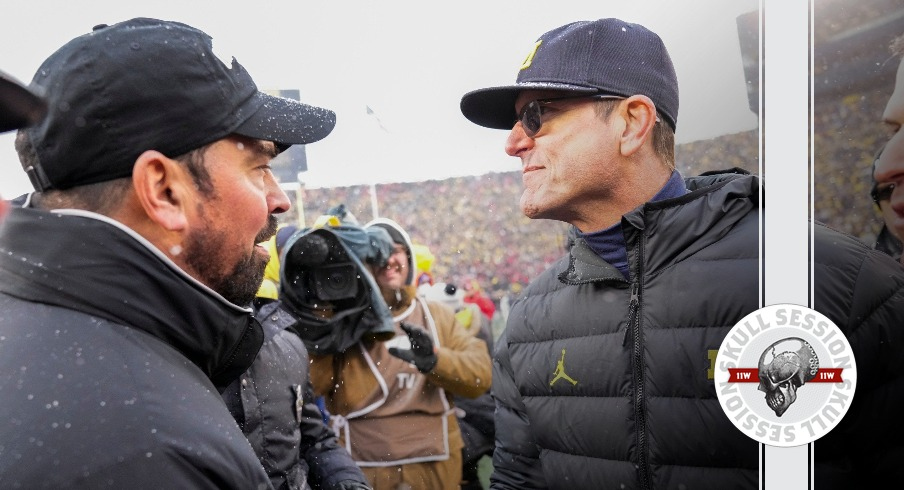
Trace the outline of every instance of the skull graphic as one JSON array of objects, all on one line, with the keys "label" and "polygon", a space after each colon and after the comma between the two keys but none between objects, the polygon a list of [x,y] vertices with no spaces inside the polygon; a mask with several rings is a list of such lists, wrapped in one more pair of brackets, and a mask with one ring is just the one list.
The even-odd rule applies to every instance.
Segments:
[{"label": "skull graphic", "polygon": [[797,400],[797,389],[815,377],[819,367],[819,361],[814,349],[809,343],[799,338],[792,337],[775,342],[764,351],[760,357],[758,365],[760,383],[758,389],[766,393],[765,398],[768,405],[779,417]]}]

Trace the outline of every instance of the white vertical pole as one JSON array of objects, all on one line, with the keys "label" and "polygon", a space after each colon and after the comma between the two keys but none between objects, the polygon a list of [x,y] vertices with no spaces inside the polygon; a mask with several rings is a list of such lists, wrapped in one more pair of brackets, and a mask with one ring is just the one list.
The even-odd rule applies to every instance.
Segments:
[{"label": "white vertical pole", "polygon": [[370,193],[372,212],[372,219],[375,219],[379,217],[379,212],[377,199],[376,186],[373,182],[370,185]]},{"label": "white vertical pole", "polygon": [[[810,186],[811,173],[810,152],[810,0],[762,0],[765,16],[763,22],[763,91],[762,112],[764,147],[762,166],[767,204],[764,221],[764,304],[789,303],[810,307],[810,255],[811,227],[809,219],[811,211]],[[761,488],[765,490],[800,490],[809,488],[809,445],[784,448],[765,446],[763,452]]]}]

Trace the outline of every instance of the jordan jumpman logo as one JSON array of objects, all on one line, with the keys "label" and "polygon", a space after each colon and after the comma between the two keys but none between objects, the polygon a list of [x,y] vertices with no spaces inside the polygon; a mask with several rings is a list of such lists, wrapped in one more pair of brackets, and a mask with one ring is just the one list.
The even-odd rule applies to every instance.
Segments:
[{"label": "jordan jumpman logo", "polygon": [[550,387],[551,386],[560,379],[564,379],[569,382],[573,385],[577,385],[577,381],[572,378],[567,374],[565,372],[564,363],[565,353],[566,351],[563,347],[561,358],[558,360],[556,369],[554,373],[554,377],[550,383]]}]

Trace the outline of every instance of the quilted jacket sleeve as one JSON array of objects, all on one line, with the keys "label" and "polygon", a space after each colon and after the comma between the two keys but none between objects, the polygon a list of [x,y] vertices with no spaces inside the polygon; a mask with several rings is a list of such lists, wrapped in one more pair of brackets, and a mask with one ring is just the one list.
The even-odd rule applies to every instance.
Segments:
[{"label": "quilted jacket sleeve", "polygon": [[496,434],[495,450],[493,456],[493,465],[494,471],[491,477],[491,488],[501,490],[522,490],[547,488],[539,456],[539,450],[530,430],[530,423],[514,379],[508,351],[506,334],[504,332],[496,342],[496,349],[493,362],[493,386],[492,391],[496,404],[495,416]]}]

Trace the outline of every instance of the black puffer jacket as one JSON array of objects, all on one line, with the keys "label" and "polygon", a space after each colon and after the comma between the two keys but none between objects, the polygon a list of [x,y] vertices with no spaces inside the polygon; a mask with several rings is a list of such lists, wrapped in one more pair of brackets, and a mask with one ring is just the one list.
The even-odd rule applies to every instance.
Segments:
[{"label": "black puffer jacket", "polygon": [[292,329],[298,320],[279,306],[279,301],[263,305],[257,315],[264,329],[265,341],[256,360],[248,370],[225,391],[223,397],[253,447],[276,489],[338,489],[340,482],[357,481],[361,488],[369,488],[366,478],[345,449],[339,446],[334,432],[324,422],[315,400],[309,376],[309,358],[305,346]]},{"label": "black puffer jacket", "polygon": [[[454,397],[456,407],[464,412],[463,416],[459,415],[459,424],[464,442],[462,453],[463,468],[469,468],[473,469],[484,455],[492,455],[495,435],[494,417],[495,404],[490,391],[475,398]],[[493,347],[493,338],[490,328],[490,321],[475,304],[467,304],[466,308],[471,310],[471,323],[467,328],[478,338],[484,341],[487,345],[488,352],[492,355]]]},{"label": "black puffer jacket", "polygon": [[579,238],[568,255],[538,277],[512,306],[506,330],[496,344],[492,392],[497,401],[493,488],[626,489],[651,488],[725,489],[758,487],[758,444],[735,428],[724,414],[716,395],[710,364],[725,335],[739,319],[758,308],[758,179],[748,175],[721,174],[687,179],[688,193],[681,197],[648,203],[623,216],[622,225],[626,241],[631,280],[603,261]]},{"label": "black puffer jacket", "polygon": [[815,301],[814,308],[829,317],[845,334],[853,350],[857,371],[856,390],[848,412],[834,429],[814,443],[815,465],[815,489],[886,488],[888,482],[904,482],[904,425],[901,408],[904,404],[904,268],[894,259],[852,238],[817,226],[814,239],[815,265],[814,271]]},{"label": "black puffer jacket", "polygon": [[125,488],[257,489],[270,487],[267,476],[221,399],[216,386],[224,387],[250,365],[264,338],[250,311],[232,304],[185,274],[134,233],[98,215],[77,212],[53,213],[31,209],[13,209],[0,229],[0,481],[5,488]]}]

